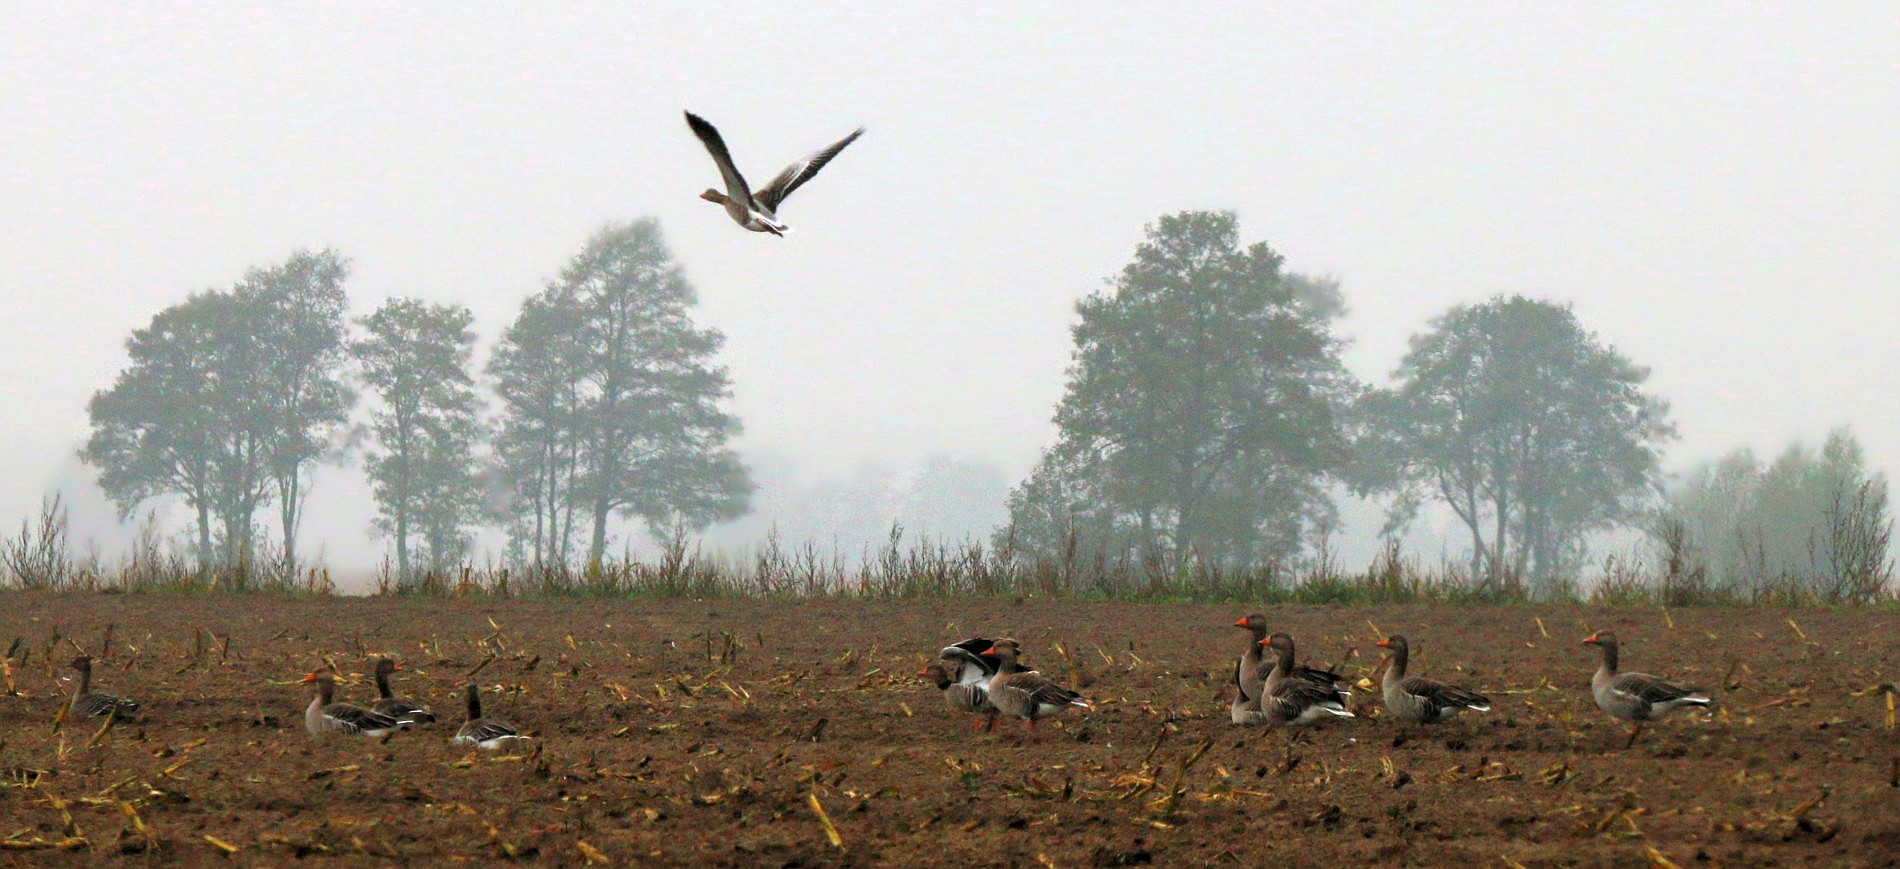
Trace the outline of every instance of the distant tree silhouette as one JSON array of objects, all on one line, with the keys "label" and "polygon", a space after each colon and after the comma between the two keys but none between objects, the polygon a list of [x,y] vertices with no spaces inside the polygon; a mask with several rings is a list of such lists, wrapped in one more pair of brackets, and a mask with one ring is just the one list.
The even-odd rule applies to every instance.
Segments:
[{"label": "distant tree silhouette", "polygon": [[1392,387],[1367,394],[1361,408],[1368,433],[1359,446],[1367,466],[1377,470],[1360,487],[1396,492],[1393,525],[1405,523],[1425,499],[1446,503],[1466,526],[1472,538],[1472,576],[1500,580],[1510,573],[1528,573],[1545,593],[1562,573],[1580,567],[1586,533],[1636,519],[1657,491],[1660,446],[1675,436],[1665,402],[1641,391],[1648,374],[1585,330],[1569,308],[1513,296],[1454,308],[1413,339]]},{"label": "distant tree silhouette", "polygon": [[1056,553],[1072,533],[1093,551],[1155,559],[1189,554],[1220,562],[1264,561],[1297,554],[1303,527],[1333,510],[1322,482],[1345,462],[1345,443],[1335,413],[1350,404],[1358,387],[1341,365],[1329,320],[1342,310],[1336,282],[1292,277],[1282,271],[1282,258],[1263,242],[1242,247],[1233,213],[1183,212],[1159,219],[1109,289],[1081,301],[1068,386],[1055,414],[1060,434],[1031,475],[1009,495],[1011,526],[1000,535],[1033,552]]},{"label": "distant tree silhouette", "polygon": [[1715,581],[1729,590],[1754,595],[1771,594],[1784,589],[1814,594],[1824,599],[1851,602],[1878,593],[1891,580],[1892,566],[1886,545],[1867,545],[1891,530],[1886,477],[1867,470],[1862,446],[1849,429],[1832,430],[1820,450],[1794,443],[1768,464],[1760,461],[1749,449],[1739,449],[1693,469],[1669,492],[1668,515],[1681,521],[1696,550],[1705,554]]},{"label": "distant tree silhouette", "polygon": [[469,367],[475,336],[470,330],[473,315],[461,305],[437,305],[413,299],[392,299],[360,322],[367,334],[350,345],[364,379],[380,402],[370,418],[376,447],[365,459],[381,515],[375,527],[389,537],[396,554],[398,583],[406,587],[413,577],[411,537],[420,537],[423,570],[439,571],[451,568],[465,555],[469,540],[468,527],[480,521],[483,491],[473,451],[482,432],[477,415],[480,408]]},{"label": "distant tree silhouette", "polygon": [[232,291],[210,290],[162,311],[126,341],[131,363],[108,389],[96,393],[87,407],[93,432],[80,456],[100,470],[100,484],[125,516],[145,499],[176,494],[195,510],[200,563],[249,564],[253,558],[255,510],[275,500],[280,508],[284,565],[295,565],[295,541],[310,465],[333,451],[354,398],[343,379],[343,282],[348,264],[335,252],[298,252],[279,267],[252,270]]},{"label": "distant tree silhouette", "polygon": [[604,555],[611,516],[638,518],[660,533],[677,524],[695,527],[743,513],[752,487],[746,469],[726,443],[739,429],[739,422],[721,407],[730,392],[727,372],[713,361],[724,336],[694,325],[689,314],[696,297],[664,243],[656,220],[644,219],[601,229],[543,292],[528,300],[505,336],[490,367],[505,411],[497,452],[518,497],[514,531],[532,538],[518,549],[538,562],[566,559],[571,551],[575,519],[584,517],[592,526],[586,557],[591,561]]}]

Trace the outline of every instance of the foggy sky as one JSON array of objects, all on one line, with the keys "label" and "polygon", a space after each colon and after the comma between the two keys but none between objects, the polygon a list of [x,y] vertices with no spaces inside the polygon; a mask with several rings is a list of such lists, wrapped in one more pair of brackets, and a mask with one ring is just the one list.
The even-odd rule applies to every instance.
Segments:
[{"label": "foggy sky", "polygon": [[[1017,480],[1047,442],[1069,352],[1073,305],[1129,260],[1145,223],[1175,209],[1234,209],[1245,240],[1268,239],[1295,270],[1340,276],[1349,303],[1347,363],[1362,377],[1382,384],[1413,333],[1448,306],[1508,291],[1572,303],[1587,327],[1653,372],[1684,437],[1668,451],[1671,470],[1744,444],[1766,453],[1851,423],[1878,469],[1900,469],[1900,340],[1900,19],[1887,4],[1395,5],[1334,11],[1287,5],[953,7],[684,4],[515,5],[401,4],[118,6],[12,3],[0,39],[0,277],[6,461],[0,464],[0,524],[34,511],[42,494],[62,487],[110,524],[74,451],[86,438],[85,400],[124,367],[123,339],[160,309],[308,246],[335,246],[355,263],[348,289],[357,315],[395,294],[468,304],[486,346],[602,222],[655,215],[701,297],[698,321],[725,331],[745,455],[806,486],[944,455],[993,464]],[[679,116],[687,107],[719,124],[741,167],[757,179],[862,123],[870,131],[786,204],[787,240],[745,232],[695,195],[718,176]],[[368,564],[383,548],[366,533],[374,507],[355,467],[319,478],[302,547],[337,562]],[[1377,521],[1354,518],[1349,533],[1369,537]]]}]

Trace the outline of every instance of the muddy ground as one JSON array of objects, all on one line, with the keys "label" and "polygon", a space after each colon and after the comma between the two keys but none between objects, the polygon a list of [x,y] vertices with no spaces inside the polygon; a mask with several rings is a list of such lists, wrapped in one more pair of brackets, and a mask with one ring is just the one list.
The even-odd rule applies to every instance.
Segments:
[{"label": "muddy ground", "polygon": [[[1900,742],[1882,685],[1900,672],[1900,637],[1893,612],[1419,608],[1277,608],[1271,620],[1300,639],[1302,659],[1369,673],[1380,630],[1411,637],[1414,670],[1488,691],[1495,711],[1440,727],[1404,729],[1379,714],[1372,691],[1354,694],[1361,718],[1302,731],[1236,729],[1226,720],[1226,683],[1245,640],[1234,607],[1086,602],[503,601],[36,595],[0,594],[0,635],[15,693],[0,700],[0,864],[234,860],[241,865],[513,858],[569,864],[1099,866],[1184,863],[1578,865],[1827,863],[1894,866],[1900,859]],[[979,735],[915,674],[938,647],[973,634],[1016,636],[1028,661],[1097,701],[1031,738],[1014,729]],[[304,675],[331,658],[345,675],[342,699],[372,698],[366,674],[376,653],[402,661],[397,691],[428,702],[446,722],[386,740],[306,735]],[[1620,631],[1625,667],[1681,678],[1716,697],[1718,713],[1678,713],[1624,751],[1625,728],[1591,706],[1585,687],[1596,657],[1577,641],[1601,626]],[[94,686],[141,700],[144,713],[101,734],[97,720],[52,726],[71,685],[58,664],[82,649],[101,658]],[[481,683],[490,713],[536,736],[524,756],[493,756],[450,746],[462,683]]]}]

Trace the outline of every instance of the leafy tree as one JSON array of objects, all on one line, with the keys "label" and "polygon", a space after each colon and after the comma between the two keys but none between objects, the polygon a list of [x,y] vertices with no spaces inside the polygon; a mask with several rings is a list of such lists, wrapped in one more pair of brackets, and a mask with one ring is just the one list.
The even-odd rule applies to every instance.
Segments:
[{"label": "leafy tree", "polygon": [[[354,397],[342,382],[342,281],[347,266],[337,254],[298,252],[280,267],[253,270],[230,291],[208,290],[157,314],[147,328],[135,331],[127,343],[131,363],[110,388],[95,394],[89,406],[93,432],[81,456],[101,470],[101,485],[126,516],[146,498],[177,494],[196,510],[200,563],[250,564],[256,510],[276,500],[283,524],[285,565],[295,564],[295,537],[311,463],[331,450]],[[219,539],[214,551],[214,522]]]},{"label": "leafy tree", "polygon": [[452,567],[465,554],[469,537],[465,529],[480,519],[482,489],[473,452],[480,433],[478,401],[469,368],[474,340],[471,312],[459,305],[437,305],[413,299],[392,299],[360,322],[368,334],[349,347],[361,366],[363,378],[381,401],[370,423],[378,448],[367,456],[367,469],[381,513],[375,527],[390,538],[396,551],[398,581],[406,584],[412,578],[411,537],[421,537],[424,570],[439,571]]},{"label": "leafy tree", "polygon": [[751,488],[747,472],[727,443],[740,425],[720,405],[730,394],[728,374],[712,360],[724,338],[715,330],[697,328],[689,316],[696,297],[662,240],[657,221],[645,219],[599,231],[554,282],[528,304],[505,338],[493,368],[507,413],[501,450],[517,487],[536,508],[537,557],[566,556],[576,511],[591,522],[588,560],[603,556],[613,515],[640,519],[659,532],[677,524],[695,527],[743,513]]},{"label": "leafy tree", "polygon": [[1640,390],[1649,374],[1586,331],[1568,308],[1514,296],[1456,308],[1434,321],[1431,331],[1414,337],[1392,388],[1369,393],[1361,407],[1368,431],[1362,442],[1364,457],[1383,477],[1362,487],[1397,491],[1393,529],[1407,521],[1425,499],[1445,502],[1468,528],[1472,540],[1471,573],[1496,581],[1526,571],[1546,593],[1561,573],[1581,565],[1586,534],[1633,519],[1657,485],[1660,446],[1675,435],[1664,402]]},{"label": "leafy tree", "polygon": [[1010,496],[1011,533],[1017,546],[1045,554],[1061,550],[1072,533],[1093,550],[1156,559],[1195,553],[1206,559],[1233,562],[1279,558],[1296,553],[1302,527],[1332,510],[1321,483],[1343,463],[1345,449],[1335,413],[1350,403],[1357,386],[1341,365],[1329,320],[1340,311],[1336,283],[1284,274],[1281,257],[1262,241],[1242,247],[1233,213],[1185,212],[1160,218],[1108,290],[1079,302],[1069,383],[1054,417],[1060,433],[1033,473]]},{"label": "leafy tree", "polygon": [[572,340],[576,313],[545,293],[526,299],[516,320],[506,330],[487,368],[505,410],[495,447],[497,474],[513,493],[508,516],[513,557],[537,565],[565,563],[572,553],[576,501],[569,496],[575,489],[579,476],[585,350]]},{"label": "leafy tree", "polygon": [[318,461],[335,453],[355,399],[346,379],[346,297],[343,288],[349,265],[341,255],[328,249],[318,252],[298,251],[281,265],[251,270],[234,290],[250,318],[250,338],[261,350],[256,389],[250,398],[269,439],[268,473],[274,487],[282,536],[282,562],[286,568],[296,565],[296,539],[308,490],[308,475]]},{"label": "leafy tree", "polygon": [[[100,470],[100,484],[125,519],[146,499],[177,494],[195,511],[200,564],[235,563],[248,556],[253,510],[267,497],[269,480],[265,471],[266,435],[247,413],[258,353],[247,338],[241,302],[228,292],[207,291],[158,313],[147,328],[135,330],[126,344],[131,363],[110,388],[96,393],[87,406],[93,432],[80,457]],[[214,549],[214,522],[225,546]]]}]

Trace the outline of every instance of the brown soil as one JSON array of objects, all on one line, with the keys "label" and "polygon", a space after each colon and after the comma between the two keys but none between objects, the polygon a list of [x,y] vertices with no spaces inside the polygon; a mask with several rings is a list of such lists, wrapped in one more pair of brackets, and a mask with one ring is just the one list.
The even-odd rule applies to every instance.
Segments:
[{"label": "brown soil", "polygon": [[[1354,694],[1362,717],[1302,731],[1237,729],[1227,722],[1225,685],[1245,638],[1232,607],[1084,602],[420,601],[0,594],[0,645],[20,638],[9,667],[18,693],[0,700],[0,862],[217,861],[224,842],[244,864],[314,860],[427,861],[514,856],[537,861],[738,865],[1175,865],[1214,860],[1260,864],[1641,864],[1648,853],[1680,863],[1894,865],[1900,858],[1900,746],[1881,684],[1896,681],[1900,650],[1891,612],[1613,611],[1578,608],[1279,608],[1271,619],[1301,640],[1301,658],[1367,672],[1378,630],[1410,636],[1415,670],[1489,692],[1495,711],[1435,727],[1404,729],[1378,714],[1372,692]],[[1017,727],[980,735],[915,675],[940,646],[973,634],[1019,637],[1026,660],[1097,701],[1026,738]],[[398,691],[431,704],[445,722],[384,741],[304,734],[302,677],[328,656],[343,670],[342,699],[367,700],[369,659],[380,652],[401,660]],[[1629,751],[1623,726],[1596,711],[1585,692],[1595,653],[1577,643],[1591,628],[1617,627],[1627,667],[1680,678],[1717,698],[1716,714],[1688,711],[1650,727]],[[144,714],[100,736],[97,720],[52,728],[72,671],[47,667],[54,631],[53,663],[64,664],[79,646],[99,657],[96,686],[141,700]],[[525,758],[477,754],[446,743],[461,717],[456,695],[473,670],[490,712],[537,737]],[[842,844],[829,842],[814,797]]]}]

